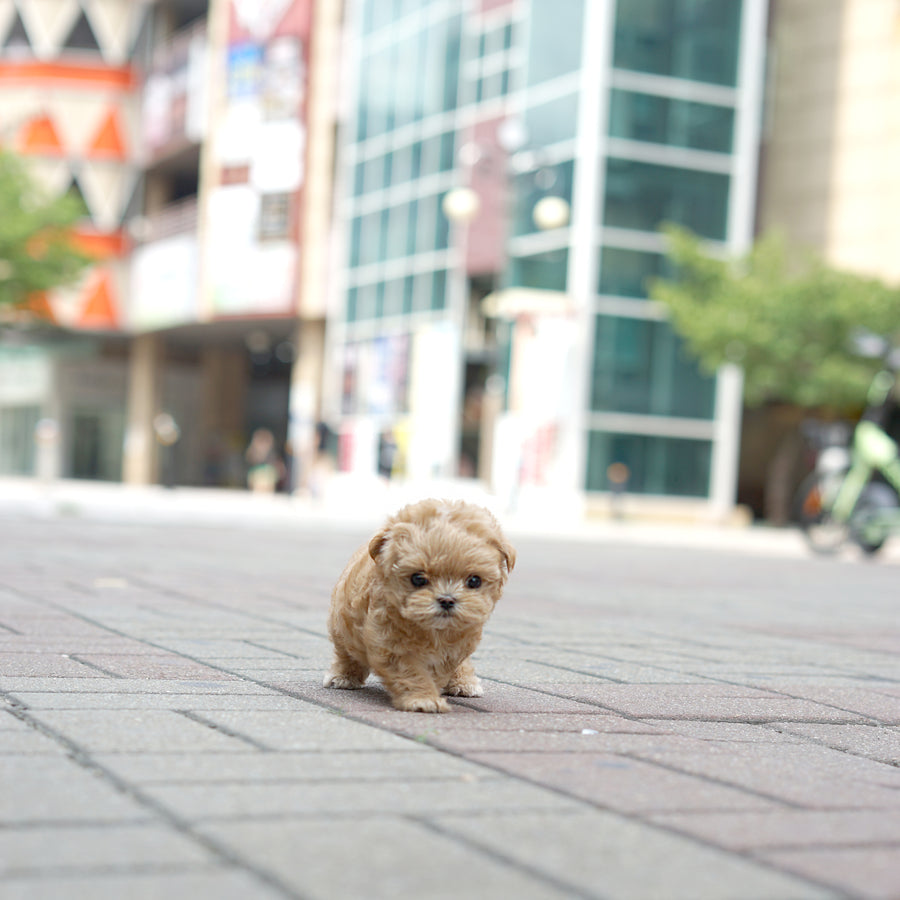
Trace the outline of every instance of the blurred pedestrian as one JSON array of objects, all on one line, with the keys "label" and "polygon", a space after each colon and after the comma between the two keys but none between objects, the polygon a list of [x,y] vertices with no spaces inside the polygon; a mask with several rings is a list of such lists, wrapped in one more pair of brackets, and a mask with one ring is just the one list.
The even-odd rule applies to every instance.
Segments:
[{"label": "blurred pedestrian", "polygon": [[248,486],[252,492],[273,493],[284,472],[284,466],[276,448],[274,436],[270,430],[265,428],[258,428],[253,433],[245,454],[245,458],[248,466],[247,479]]}]

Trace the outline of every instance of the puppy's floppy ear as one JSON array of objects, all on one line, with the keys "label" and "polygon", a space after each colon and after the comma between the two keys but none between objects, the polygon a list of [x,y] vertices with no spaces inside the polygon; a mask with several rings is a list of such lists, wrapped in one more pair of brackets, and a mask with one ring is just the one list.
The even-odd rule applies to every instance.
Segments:
[{"label": "puppy's floppy ear", "polygon": [[414,527],[409,524],[402,522],[392,522],[370,540],[368,548],[369,555],[382,568],[389,568],[397,554],[399,545],[411,536]]},{"label": "puppy's floppy ear", "polygon": [[379,562],[379,557],[389,537],[390,529],[386,528],[374,536],[370,541],[368,548],[369,555],[374,561]]},{"label": "puppy's floppy ear", "polygon": [[505,562],[507,573],[511,572],[515,566],[516,558],[516,552],[512,545],[507,540],[501,540],[495,543],[501,555]]}]

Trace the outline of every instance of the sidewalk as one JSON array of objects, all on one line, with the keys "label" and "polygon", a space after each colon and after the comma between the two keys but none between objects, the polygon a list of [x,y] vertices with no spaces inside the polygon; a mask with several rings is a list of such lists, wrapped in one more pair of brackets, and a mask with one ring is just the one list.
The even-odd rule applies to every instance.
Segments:
[{"label": "sidewalk", "polygon": [[219,498],[218,515],[186,515],[193,501],[179,490],[140,505],[132,492],[101,503],[96,489],[88,510],[55,506],[81,498],[56,493],[51,510],[26,497],[0,510],[0,865],[4,900],[212,900],[284,898],[598,900],[895,900],[900,894],[900,630],[896,567],[809,559],[756,544],[665,543],[641,535],[616,542],[517,535],[518,565],[476,656],[486,696],[454,700],[449,715],[431,716],[396,712],[377,683],[357,692],[324,690],[320,682],[331,655],[323,624],[331,585],[365,529],[324,514],[316,520],[273,498]]},{"label": "sidewalk", "polygon": [[[115,522],[174,524],[189,523],[247,528],[304,528],[312,525],[327,529],[372,531],[385,517],[403,505],[427,495],[467,500],[489,507],[500,518],[509,534],[657,546],[707,547],[752,554],[806,558],[810,554],[798,530],[751,526],[721,527],[710,524],[656,521],[635,519],[579,521],[573,518],[508,512],[476,482],[444,479],[426,484],[356,485],[349,482],[324,500],[284,495],[259,495],[240,490],[189,488],[137,487],[114,483],[61,480],[46,484],[32,479],[0,478],[0,513],[43,519],[67,518]],[[894,541],[879,556],[879,560],[900,562],[900,541]]]}]

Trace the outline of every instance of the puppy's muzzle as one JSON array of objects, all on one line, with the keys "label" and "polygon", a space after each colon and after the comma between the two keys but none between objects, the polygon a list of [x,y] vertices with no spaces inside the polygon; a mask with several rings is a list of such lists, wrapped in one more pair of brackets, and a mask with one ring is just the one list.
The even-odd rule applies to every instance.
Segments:
[{"label": "puppy's muzzle", "polygon": [[448,613],[452,612],[456,604],[456,599],[451,596],[442,596],[437,598],[438,605],[444,613]]}]

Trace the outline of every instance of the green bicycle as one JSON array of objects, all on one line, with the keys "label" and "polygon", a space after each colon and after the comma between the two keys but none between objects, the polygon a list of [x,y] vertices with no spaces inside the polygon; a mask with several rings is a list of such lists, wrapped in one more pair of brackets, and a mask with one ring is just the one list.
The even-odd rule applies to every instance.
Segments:
[{"label": "green bicycle", "polygon": [[854,429],[849,453],[843,448],[826,448],[819,456],[815,469],[800,486],[796,506],[796,518],[812,550],[821,554],[833,554],[849,540],[855,543],[869,556],[881,549],[890,535],[900,532],[900,446],[884,429],[888,419],[898,408],[893,394],[897,383],[896,369],[900,367],[900,352],[894,350],[888,354],[886,346],[884,352],[886,365],[875,377],[870,387],[864,416]]}]

